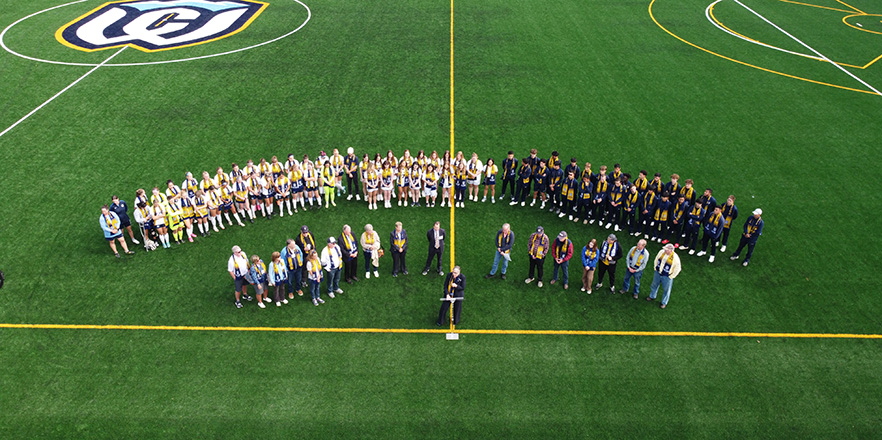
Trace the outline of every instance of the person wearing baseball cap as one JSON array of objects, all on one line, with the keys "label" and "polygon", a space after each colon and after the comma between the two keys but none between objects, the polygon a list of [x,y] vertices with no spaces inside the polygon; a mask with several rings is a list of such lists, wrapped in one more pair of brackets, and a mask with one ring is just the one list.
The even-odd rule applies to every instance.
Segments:
[{"label": "person wearing baseball cap", "polygon": [[553,284],[557,281],[558,273],[562,268],[562,276],[561,280],[563,285],[564,290],[568,289],[568,265],[573,253],[573,246],[572,241],[568,239],[566,231],[561,231],[552,246],[551,252],[554,260],[553,273],[551,284]]},{"label": "person wearing baseball cap", "polygon": [[745,246],[747,246],[747,253],[744,261],[741,265],[748,266],[751,257],[757,240],[762,233],[764,223],[761,217],[763,211],[759,207],[753,211],[752,216],[748,218],[743,227],[743,233],[738,247],[730,259],[734,261],[738,259],[740,253]]},{"label": "person wearing baseball cap", "polygon": [[[320,262],[327,273],[326,282],[328,296],[333,299],[335,294],[341,294],[344,292],[339,288],[339,284],[343,262],[343,255],[341,250],[337,243],[336,238],[332,236],[327,239],[327,245],[321,252]],[[334,191],[331,187],[328,191]]]},{"label": "person wearing baseball cap", "polygon": [[543,227],[539,226],[536,231],[529,238],[528,242],[529,266],[528,276],[525,281],[526,285],[530,283],[534,280],[534,272],[538,277],[538,287],[543,287],[543,271],[544,261],[549,248],[549,239],[545,233]]},{"label": "person wearing baseball cap", "polygon": [[665,309],[669,300],[673,279],[679,274],[681,267],[679,256],[674,251],[674,244],[667,243],[654,259],[654,271],[653,280],[649,297],[647,297],[646,301],[653,301],[656,297],[660,285],[663,289],[663,293],[660,308]]}]

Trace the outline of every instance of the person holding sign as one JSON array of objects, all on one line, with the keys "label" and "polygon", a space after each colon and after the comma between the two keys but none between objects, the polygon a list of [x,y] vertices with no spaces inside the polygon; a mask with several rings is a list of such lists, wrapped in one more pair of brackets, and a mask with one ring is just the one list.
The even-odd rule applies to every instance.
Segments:
[{"label": "person holding sign", "polygon": [[448,301],[443,301],[439,313],[438,319],[435,324],[440,327],[447,318],[447,313],[451,306],[451,301],[453,304],[453,325],[459,324],[461,315],[461,300],[450,301],[451,298],[464,298],[464,291],[466,280],[459,266],[455,266],[451,273],[447,274],[444,284],[444,294]]}]

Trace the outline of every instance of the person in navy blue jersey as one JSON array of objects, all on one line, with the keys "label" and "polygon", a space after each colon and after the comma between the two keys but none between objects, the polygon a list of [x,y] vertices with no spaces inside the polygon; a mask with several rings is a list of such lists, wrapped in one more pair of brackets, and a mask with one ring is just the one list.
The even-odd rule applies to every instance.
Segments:
[{"label": "person in navy blue jersey", "polygon": [[578,210],[576,216],[578,218],[583,218],[583,224],[588,224],[591,211],[591,208],[594,186],[590,179],[590,175],[583,173],[579,189],[579,195]]},{"label": "person in navy blue jersey", "polygon": [[360,183],[360,163],[358,158],[354,153],[354,149],[350,146],[347,150],[347,155],[344,159],[344,163],[343,170],[347,178],[347,200],[351,200],[354,196],[358,202],[360,199],[360,192],[361,188]]},{"label": "person in navy blue jersey", "polygon": [[573,220],[573,215],[576,211],[577,204],[579,200],[578,194],[579,184],[572,172],[569,172],[561,187],[561,210],[558,217],[563,217],[567,215],[569,220]]},{"label": "person in navy blue jersey", "polygon": [[674,247],[679,249],[679,243],[684,227],[687,218],[686,215],[689,210],[689,204],[685,200],[685,196],[682,194],[677,194],[677,202],[673,203],[668,229],[666,234],[662,241],[662,244],[667,244],[671,239],[675,242]]},{"label": "person in navy blue jersey", "polygon": [[702,250],[696,255],[700,257],[706,254],[708,244],[710,243],[711,249],[711,254],[709,258],[709,262],[713,263],[715,258],[716,246],[722,232],[724,224],[724,219],[722,215],[720,206],[715,206],[712,214],[708,216],[704,224],[704,233],[702,239]]},{"label": "person in navy blue jersey", "polygon": [[[446,298],[463,298],[466,281],[465,276],[462,274],[459,266],[455,266],[447,276],[444,282],[443,293]],[[436,326],[441,326],[447,317],[447,314],[451,306],[449,299],[448,301],[443,301],[440,309],[438,318],[436,322]],[[462,301],[454,301],[453,306],[453,324],[458,325],[460,321],[462,304]]]},{"label": "person in navy blue jersey", "polygon": [[507,156],[503,161],[500,173],[502,177],[502,187],[499,200],[502,200],[505,196],[506,189],[510,184],[511,188],[511,200],[514,201],[516,193],[517,170],[518,166],[518,160],[515,159],[513,151],[508,151]]},{"label": "person in navy blue jersey", "polygon": [[761,217],[763,210],[758,208],[753,211],[752,216],[748,218],[743,227],[743,233],[738,247],[735,252],[730,258],[730,260],[737,260],[743,248],[747,245],[747,253],[742,266],[748,266],[750,260],[755,246],[758,239],[762,234],[764,223]]},{"label": "person in navy blue jersey", "polygon": [[603,221],[604,210],[608,196],[609,186],[607,181],[607,177],[603,172],[605,167],[601,167],[601,173],[599,176],[594,188],[594,195],[591,204],[591,217],[588,223],[592,224],[596,221],[601,222]]},{"label": "person in navy blue jersey", "polygon": [[695,248],[697,247],[698,237],[705,214],[705,209],[704,209],[701,201],[696,201],[687,213],[687,218],[685,228],[686,235],[682,249],[690,249],[689,254],[691,255],[695,253]]},{"label": "person in navy blue jersey", "polygon": [[668,193],[663,193],[659,201],[657,202],[653,217],[654,225],[651,229],[652,230],[651,237],[652,241],[662,241],[665,237],[667,233],[671,204]]},{"label": "person in navy blue jersey", "polygon": [[530,206],[534,206],[536,202],[537,196],[539,196],[541,200],[541,204],[540,209],[545,206],[546,200],[546,180],[548,172],[548,167],[545,159],[540,159],[539,164],[533,176],[533,191],[532,200]]},{"label": "person in navy blue jersey", "polygon": [[607,212],[606,224],[605,228],[608,229],[614,225],[616,226],[615,231],[618,231],[618,225],[620,221],[622,207],[626,194],[627,188],[622,185],[622,179],[621,172],[619,172],[619,177],[614,178],[614,183],[612,188],[609,193]]},{"label": "person in navy blue jersey", "polygon": [[[547,176],[547,195],[550,200],[551,207],[549,209],[550,213],[556,210],[559,212],[560,206],[560,187],[563,181],[564,173],[560,166],[559,158],[556,163],[549,169]],[[545,207],[544,201],[540,209]]]},{"label": "person in navy blue jersey", "polygon": [[717,200],[713,197],[711,188],[706,188],[703,194],[698,199],[701,203],[705,211],[705,218],[701,219],[704,221],[712,214],[714,209],[717,205]]},{"label": "person in navy blue jersey", "polygon": [[[633,234],[637,225],[637,213],[639,209],[640,196],[636,185],[630,184],[629,191],[625,196],[622,207],[622,230],[626,225],[628,234]],[[617,226],[616,231],[619,230]]]},{"label": "person in navy blue jersey", "polygon": [[638,236],[642,233],[645,239],[649,239],[649,231],[653,221],[653,217],[658,200],[656,190],[652,187],[648,187],[640,201],[639,209],[638,213],[640,217],[638,223],[639,228],[634,236]]},{"label": "person in navy blue jersey", "polygon": [[532,168],[530,164],[529,158],[524,158],[518,170],[517,185],[517,190],[510,204],[513,206],[519,203],[524,206],[527,195],[530,190],[530,185],[533,172]]},{"label": "person in navy blue jersey", "polygon": [[130,219],[127,212],[128,211],[128,207],[125,201],[120,200],[118,196],[114,195],[112,197],[112,202],[109,206],[109,210],[119,217],[121,229],[126,230],[134,244],[140,244],[140,242],[134,237]]},{"label": "person in navy blue jersey", "polygon": [[730,195],[722,209],[722,214],[724,219],[724,223],[722,235],[720,241],[721,246],[720,251],[725,253],[731,227],[735,219],[738,219],[738,210],[734,203],[735,199],[735,195]]}]

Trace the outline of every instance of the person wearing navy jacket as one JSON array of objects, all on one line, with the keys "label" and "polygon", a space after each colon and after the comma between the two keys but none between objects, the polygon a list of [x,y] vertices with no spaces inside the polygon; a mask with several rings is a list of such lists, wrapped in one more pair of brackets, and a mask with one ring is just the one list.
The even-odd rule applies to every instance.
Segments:
[{"label": "person wearing navy jacket", "polygon": [[407,232],[403,228],[401,222],[395,222],[395,228],[390,234],[390,252],[392,256],[393,262],[392,276],[397,278],[399,271],[406,275],[408,274],[406,262],[406,255],[408,244]]},{"label": "person wearing navy jacket", "polygon": [[743,227],[743,231],[739,246],[731,258],[729,259],[734,261],[738,259],[741,251],[746,245],[748,249],[743,264],[744,267],[748,265],[754,249],[757,240],[762,234],[764,223],[761,217],[763,210],[758,208],[753,211],[753,215],[747,219]]},{"label": "person wearing navy jacket", "polygon": [[606,229],[609,229],[612,225],[616,225],[616,231],[618,231],[618,225],[620,221],[622,206],[627,191],[626,187],[622,185],[622,179],[621,176],[614,179],[614,184],[609,193],[608,201],[607,220]]},{"label": "person wearing navy jacket", "polygon": [[443,275],[442,266],[442,262],[444,250],[444,241],[446,237],[446,231],[440,227],[440,222],[436,221],[431,229],[427,230],[428,250],[428,256],[422,275],[427,275],[429,271],[432,262],[437,256],[437,271],[439,275]]},{"label": "person wearing navy jacket", "polygon": [[[548,196],[551,200],[551,206],[549,210],[552,212],[556,210],[559,214],[561,201],[560,194],[560,187],[563,180],[564,174],[563,170],[560,167],[560,161],[558,160],[547,173],[547,181],[548,183],[546,187]],[[540,208],[544,208],[544,203]]]},{"label": "person wearing navy jacket", "polygon": [[[627,224],[627,231],[629,235],[634,234],[637,220],[636,216],[639,209],[640,197],[637,186],[632,183],[629,188],[629,192],[625,195],[623,205],[623,219],[622,230]],[[616,231],[619,230],[617,226]]]},{"label": "person wearing navy jacket", "polygon": [[[466,284],[466,280],[459,266],[455,266],[447,276],[444,283],[443,292],[446,298],[464,298],[464,289]],[[438,319],[435,324],[440,327],[445,320],[450,307],[450,301],[443,301],[439,313]],[[453,305],[453,325],[459,324],[461,315],[461,301],[455,301]]]},{"label": "person wearing navy jacket", "polygon": [[642,232],[644,235],[644,239],[649,239],[649,231],[651,227],[658,200],[656,189],[650,186],[640,200],[639,209],[638,229],[634,236],[639,236],[641,233],[640,229],[642,224]]},{"label": "person wearing navy jacket", "polygon": [[652,228],[651,238],[655,241],[661,241],[666,237],[672,202],[670,202],[668,193],[663,193],[659,201],[657,202],[653,218],[655,224]]},{"label": "person wearing navy jacket", "polygon": [[689,254],[694,254],[698,241],[698,237],[703,219],[705,216],[705,210],[700,200],[697,200],[687,213],[685,232],[686,237],[682,249],[688,249],[691,247]]},{"label": "person wearing navy jacket", "polygon": [[682,193],[677,196],[678,200],[673,206],[671,213],[668,229],[661,243],[666,245],[669,241],[668,238],[670,235],[675,242],[674,248],[679,248],[679,242],[686,220],[686,215],[689,210],[689,204],[685,199],[685,197]]},{"label": "person wearing navy jacket", "polygon": [[706,252],[709,241],[711,246],[711,255],[709,258],[709,262],[713,262],[715,258],[716,245],[722,233],[723,227],[725,222],[721,212],[721,206],[715,206],[712,214],[707,217],[704,226],[704,232],[702,240],[702,250],[696,255],[700,257],[706,254]]},{"label": "person wearing navy jacket", "polygon": [[514,152],[510,150],[507,154],[507,156],[502,162],[502,167],[500,170],[502,177],[502,185],[501,194],[498,200],[502,200],[505,196],[506,189],[510,184],[511,188],[511,200],[514,200],[516,193],[516,185],[518,161],[514,156]]},{"label": "person wearing navy jacket", "polygon": [[591,204],[591,218],[588,223],[592,224],[596,221],[601,222],[603,221],[604,208],[608,195],[609,186],[605,174],[600,174],[594,189],[594,195]]},{"label": "person wearing navy jacket", "polygon": [[588,224],[592,206],[592,200],[594,185],[589,174],[583,173],[581,183],[579,187],[579,199],[576,217],[583,219],[583,224]]},{"label": "person wearing navy jacket", "polygon": [[703,194],[698,199],[702,204],[704,208],[705,212],[705,217],[701,219],[704,223],[711,214],[712,214],[714,209],[717,205],[717,200],[713,197],[711,188],[706,188]]},{"label": "person wearing navy jacket", "polygon": [[519,203],[524,206],[527,195],[530,191],[530,184],[533,172],[528,158],[524,158],[518,171],[517,190],[510,204],[513,206]]},{"label": "person wearing navy jacket", "polygon": [[562,275],[561,279],[564,291],[568,289],[568,269],[569,261],[572,257],[573,251],[573,244],[567,237],[566,231],[561,231],[557,238],[551,246],[551,251],[554,262],[552,279],[550,283],[553,285],[557,281],[559,271],[562,269]]},{"label": "person wearing navy jacket", "polygon": [[723,233],[720,242],[721,246],[720,251],[725,253],[731,226],[733,222],[738,216],[738,210],[734,203],[735,197],[734,195],[730,195],[722,209],[722,213],[724,220]]}]

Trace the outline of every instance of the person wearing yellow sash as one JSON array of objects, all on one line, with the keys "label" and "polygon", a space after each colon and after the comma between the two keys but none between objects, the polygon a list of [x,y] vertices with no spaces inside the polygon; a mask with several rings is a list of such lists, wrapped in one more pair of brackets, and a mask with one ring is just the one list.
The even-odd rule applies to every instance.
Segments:
[{"label": "person wearing yellow sash", "polygon": [[323,272],[321,262],[318,254],[314,249],[308,252],[307,263],[303,266],[307,271],[311,295],[313,303],[316,306],[326,303],[320,297],[320,287],[323,276]]},{"label": "person wearing yellow sash", "polygon": [[639,295],[640,283],[643,272],[647,265],[650,257],[649,251],[645,249],[647,242],[645,239],[640,239],[636,246],[632,247],[626,255],[626,261],[627,269],[625,273],[622,289],[618,292],[622,294],[630,292],[630,284],[632,277],[634,281],[634,289],[633,298],[638,299]]},{"label": "person wearing yellow sash", "polygon": [[267,289],[268,274],[267,267],[263,261],[256,254],[251,256],[251,265],[249,271],[250,280],[249,281],[255,288],[258,307],[265,308],[264,302],[271,302]]},{"label": "person wearing yellow sash", "polygon": [[482,174],[483,177],[484,193],[483,197],[481,201],[482,203],[486,201],[488,196],[488,190],[490,190],[490,199],[492,204],[496,202],[495,196],[496,178],[498,172],[498,168],[493,158],[488,158]]},{"label": "person wearing yellow sash", "polygon": [[505,280],[508,265],[511,259],[510,256],[514,241],[514,234],[510,227],[510,224],[505,223],[497,233],[495,242],[496,248],[493,265],[489,274],[485,275],[485,278],[492,278],[495,276],[501,260],[502,261],[501,274],[501,279]]},{"label": "person wearing yellow sash", "polygon": [[288,239],[285,247],[281,250],[280,255],[281,260],[284,264],[287,271],[286,281],[289,291],[288,295],[289,299],[293,299],[295,290],[300,297],[304,294],[301,287],[302,277],[302,269],[305,257],[301,249],[296,243],[294,239]]},{"label": "person wearing yellow sash", "polygon": [[708,218],[704,225],[704,233],[702,239],[702,250],[696,254],[699,257],[704,256],[706,253],[709,242],[711,247],[709,260],[710,264],[714,262],[717,243],[721,236],[725,220],[722,215],[722,206],[716,205],[713,209],[713,213]]},{"label": "person wearing yellow sash", "polygon": [[408,245],[408,238],[406,230],[404,230],[401,222],[396,222],[394,230],[390,234],[390,251],[393,261],[392,276],[397,278],[399,271],[405,275],[408,274],[406,262],[406,256]]},{"label": "person wearing yellow sash", "polygon": [[122,227],[119,218],[115,213],[110,211],[107,205],[104,205],[101,210],[101,215],[99,218],[99,223],[104,233],[105,238],[117,258],[120,258],[120,254],[117,252],[115,241],[119,241],[123,249],[126,254],[132,254],[135,252],[129,250],[122,232]]},{"label": "person wearing yellow sash", "polygon": [[380,175],[377,171],[374,163],[370,162],[368,165],[368,169],[364,180],[366,187],[366,199],[369,205],[369,210],[377,210],[377,202],[380,183]]},{"label": "person wearing yellow sash", "polygon": [[674,246],[669,243],[658,253],[654,260],[654,274],[649,297],[647,297],[647,301],[652,301],[656,298],[659,287],[663,288],[663,294],[660,306],[663,310],[667,306],[670,296],[673,279],[681,272],[681,266],[679,257],[674,251]]},{"label": "person wearing yellow sash", "polygon": [[337,178],[336,171],[332,168],[330,159],[323,164],[321,175],[321,180],[323,184],[324,194],[325,208],[332,206],[336,207],[335,199],[336,195]]},{"label": "person wearing yellow sash", "polygon": [[347,155],[344,159],[344,164],[343,169],[347,179],[347,200],[351,200],[354,195],[358,202],[360,198],[359,190],[363,188],[359,185],[361,174],[359,170],[360,166],[358,157],[354,153],[354,148],[350,147],[347,150]]},{"label": "person wearing yellow sash", "polygon": [[343,264],[344,268],[342,277],[347,283],[351,284],[358,281],[356,274],[357,270],[358,242],[353,236],[349,225],[344,225],[341,234],[338,239],[343,255]]},{"label": "person wearing yellow sash", "polygon": [[180,199],[181,195],[179,194],[170,199],[169,206],[166,214],[168,226],[171,232],[171,235],[174,239],[176,244],[182,244],[184,226],[183,219],[183,207]]},{"label": "person wearing yellow sash", "polygon": [[721,246],[720,251],[725,253],[731,227],[735,219],[738,219],[738,210],[734,203],[735,197],[734,195],[729,195],[725,204],[722,209],[722,214],[724,218],[724,223],[722,235],[720,241]]},{"label": "person wearing yellow sash", "polygon": [[209,213],[208,203],[202,190],[198,189],[193,200],[194,210],[194,214],[201,236],[204,237],[210,235],[210,228],[207,220]]},{"label": "person wearing yellow sash", "polygon": [[370,279],[371,266],[373,268],[373,273],[375,278],[379,276],[378,268],[379,264],[379,257],[381,256],[380,247],[381,245],[379,236],[370,223],[364,226],[365,231],[361,236],[360,243],[365,255],[364,254],[365,264],[365,278]]},{"label": "person wearing yellow sash", "polygon": [[288,271],[281,257],[280,252],[273,252],[271,259],[271,263],[268,269],[268,285],[274,288],[273,300],[278,308],[283,304],[288,304],[288,300],[285,296],[287,284],[287,279]]},{"label": "person wearing yellow sash", "polygon": [[599,252],[597,248],[597,239],[591,239],[587,245],[582,250],[581,255],[583,267],[582,284],[581,291],[591,294],[594,274],[599,258]]},{"label": "person wearing yellow sash", "polygon": [[242,308],[241,299],[250,301],[254,299],[247,294],[247,283],[251,283],[253,279],[251,276],[248,264],[248,258],[238,245],[232,247],[232,254],[228,260],[228,271],[234,281],[235,285],[234,295],[236,308]]},{"label": "person wearing yellow sash", "polygon": [[551,248],[551,253],[554,261],[553,270],[553,275],[550,284],[555,284],[559,272],[562,272],[562,282],[564,291],[568,289],[568,270],[569,262],[573,254],[573,242],[569,240],[565,231],[561,231],[554,242],[550,244]]},{"label": "person wearing yellow sash", "polygon": [[763,211],[759,207],[752,212],[752,216],[748,218],[743,227],[743,233],[738,247],[735,252],[729,259],[733,261],[737,260],[742,249],[747,245],[747,252],[744,260],[742,266],[748,266],[751,257],[758,237],[762,235],[764,223],[761,217]]},{"label": "person wearing yellow sash", "polygon": [[[544,261],[549,249],[549,238],[545,235],[543,226],[538,226],[536,232],[530,235],[528,242],[529,268],[527,277],[524,283],[529,284],[535,279],[538,280],[538,287],[543,287],[543,283]],[[536,278],[533,277],[535,272]]]},{"label": "person wearing yellow sash", "polygon": [[[398,190],[398,200],[397,205],[402,207],[402,203],[407,206],[409,197],[411,192],[411,173],[407,166],[407,162],[403,159],[399,162],[398,171],[396,177],[396,186]],[[415,207],[418,203],[419,197],[418,194],[414,203]],[[418,164],[414,169],[419,170]],[[418,193],[420,186],[416,187]]]},{"label": "person wearing yellow sash", "polygon": [[598,282],[595,286],[596,289],[603,287],[603,279],[604,275],[608,274],[610,285],[610,291],[615,294],[615,273],[617,265],[617,261],[623,256],[621,245],[617,242],[617,238],[614,234],[610,234],[600,247],[600,251],[598,267]]}]

